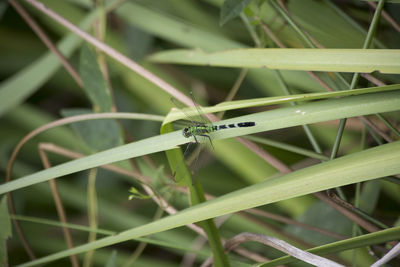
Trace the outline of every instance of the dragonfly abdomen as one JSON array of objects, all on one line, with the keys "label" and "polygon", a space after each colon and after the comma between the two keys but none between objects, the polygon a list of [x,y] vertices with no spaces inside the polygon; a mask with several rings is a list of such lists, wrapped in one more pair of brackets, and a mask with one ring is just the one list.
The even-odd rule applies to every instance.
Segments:
[{"label": "dragonfly abdomen", "polygon": [[216,126],[213,126],[214,130],[215,131],[223,129],[235,128],[250,127],[257,125],[254,123],[256,122],[242,122],[240,123],[224,124]]}]

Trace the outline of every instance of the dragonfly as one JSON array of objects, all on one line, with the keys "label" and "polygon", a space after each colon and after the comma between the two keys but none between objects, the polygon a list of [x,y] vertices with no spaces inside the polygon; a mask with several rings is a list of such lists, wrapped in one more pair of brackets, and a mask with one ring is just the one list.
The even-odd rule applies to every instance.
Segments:
[{"label": "dragonfly", "polygon": [[[211,133],[225,129],[229,129],[247,127],[251,127],[256,126],[256,123],[252,121],[241,122],[237,123],[214,125],[212,123],[204,114],[200,106],[196,102],[194,98],[192,91],[190,94],[193,104],[197,111],[197,115],[190,115],[186,112],[185,108],[181,108],[174,98],[171,98],[171,100],[177,108],[183,112],[187,118],[186,121],[190,123],[190,125],[182,129],[182,135],[186,138],[193,138],[195,142],[190,142],[187,147],[184,153],[184,159],[187,155],[187,153],[191,144],[199,144],[199,138],[203,138],[208,140],[214,150],[214,147],[210,135]],[[196,154],[197,154],[195,162],[196,162],[199,154],[202,149],[201,147]],[[175,177],[177,170],[183,161],[177,166],[174,175]]]}]

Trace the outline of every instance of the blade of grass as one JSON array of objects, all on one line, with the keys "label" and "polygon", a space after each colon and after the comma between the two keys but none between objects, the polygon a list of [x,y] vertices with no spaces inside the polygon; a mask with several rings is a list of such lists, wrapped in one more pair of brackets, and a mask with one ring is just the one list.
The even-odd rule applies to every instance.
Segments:
[{"label": "blade of grass", "polygon": [[298,49],[292,48],[268,48],[264,49],[256,48],[251,48],[247,49],[233,49],[210,53],[199,50],[191,50],[179,49],[156,53],[149,58],[152,62],[164,63],[183,64],[222,67],[261,68],[285,70],[320,71],[337,72],[362,72],[367,73],[375,71],[385,73],[400,74],[400,53],[398,49],[315,49],[300,48]]},{"label": "blade of grass", "polygon": [[[331,98],[342,96],[357,95],[366,94],[374,92],[384,91],[388,90],[388,91],[400,89],[400,84],[396,84],[392,85],[379,87],[373,87],[353,90],[330,92],[315,93],[273,97],[260,98],[256,99],[242,100],[223,102],[211,107],[202,107],[202,111],[205,113],[211,113],[242,108],[271,105],[278,104],[304,101],[320,99]],[[185,118],[185,114],[178,110],[172,110],[162,124],[168,123],[172,121]],[[186,108],[186,114],[191,115],[197,114],[197,110],[193,108]]]},{"label": "blade of grass", "polygon": [[[11,218],[26,222],[42,224],[50,226],[59,227],[66,227],[72,230],[82,231],[87,232],[95,232],[102,235],[111,236],[117,234],[117,232],[104,229],[96,228],[96,229],[83,225],[74,224],[70,223],[62,223],[58,221],[51,220],[40,218],[33,217],[29,216],[16,215],[12,215]],[[181,246],[176,243],[173,243],[155,239],[156,238],[139,238],[135,240],[151,244],[168,248],[172,248],[180,250],[194,253],[205,256],[209,256],[209,253],[203,250],[194,250],[189,248],[185,246]]]},{"label": "blade of grass", "polygon": [[11,222],[8,209],[7,206],[7,196],[3,196],[0,202],[0,226],[2,230],[1,229],[0,236],[0,263],[5,266],[8,264],[7,241],[12,235],[12,229]]},{"label": "blade of grass", "polygon": [[[97,236],[96,230],[98,226],[98,206],[96,189],[95,185],[98,171],[97,172],[97,168],[94,168],[89,171],[88,185],[87,188],[87,198],[89,227],[94,231],[90,231],[88,237],[88,243],[95,241]],[[86,252],[83,263],[83,267],[90,267],[92,264],[92,260],[94,256],[94,249]]]},{"label": "blade of grass", "polygon": [[278,148],[305,156],[323,161],[326,161],[330,158],[326,156],[300,147],[290,145],[285,143],[279,142],[269,139],[252,136],[247,136],[243,138],[245,138],[253,141],[257,143],[259,143]]},{"label": "blade of grass", "polygon": [[[308,125],[302,125],[302,127],[305,133],[315,152],[322,154],[322,151],[316,139],[312,133]],[[288,87],[284,81],[280,71],[275,71],[275,74],[278,81],[285,95],[289,96],[291,94]],[[293,106],[297,104],[293,102],[289,103]]]}]

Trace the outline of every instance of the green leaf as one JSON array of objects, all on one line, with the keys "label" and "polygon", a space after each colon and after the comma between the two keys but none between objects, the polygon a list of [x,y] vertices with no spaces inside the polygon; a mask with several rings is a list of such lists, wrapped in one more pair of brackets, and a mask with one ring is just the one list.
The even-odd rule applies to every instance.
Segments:
[{"label": "green leaf", "polygon": [[143,58],[146,54],[147,55],[150,50],[151,49],[154,42],[154,37],[148,33],[141,30],[136,27],[128,25],[127,25],[125,30],[126,40],[128,47],[128,52],[131,58],[135,61],[140,62]]},{"label": "green leaf", "polygon": [[319,71],[338,72],[359,72],[368,73],[378,71],[383,73],[400,74],[400,50],[396,49],[318,49],[270,48],[264,49],[255,48],[251,49],[233,49],[210,53],[205,52],[201,50],[190,50],[180,49],[157,53],[151,56],[150,60],[161,63],[169,63],[222,67],[251,68],[263,68],[285,70]]},{"label": "green leaf", "polygon": [[220,26],[221,26],[227,22],[237,17],[252,0],[225,0],[221,8],[220,17]]},{"label": "green leaf", "polygon": [[[165,151],[172,174],[176,176],[174,178],[177,185],[182,186],[186,186],[190,189],[193,185],[192,182],[193,180],[190,172],[184,161],[183,154],[180,148],[175,148],[173,149],[169,149]],[[160,132],[162,134],[170,133],[174,130],[171,124],[167,123],[162,125]]]},{"label": "green leaf", "polygon": [[86,43],[82,47],[81,51],[80,60],[80,72],[82,80],[84,85],[84,89],[94,107],[95,112],[110,112],[112,108],[112,100],[108,86],[101,71],[97,61],[96,54],[90,49]]},{"label": "green leaf", "polygon": [[[121,138],[121,132],[120,127],[115,120],[109,120],[105,119],[103,120],[91,120],[80,122],[76,122],[71,125],[74,130],[85,142],[89,146],[95,151],[100,151],[124,144]],[[84,114],[92,114],[93,112],[87,109],[65,109],[61,112],[64,117],[67,117]]]},{"label": "green leaf", "polygon": [[128,199],[131,200],[134,198],[142,199],[143,200],[151,198],[151,196],[147,195],[144,194],[138,191],[135,187],[131,187],[129,190],[129,193],[132,195],[129,195]]},{"label": "green leaf", "polygon": [[[348,96],[353,95],[361,95],[375,92],[379,92],[396,90],[400,89],[400,84],[376,87],[362,88],[354,90],[350,90],[330,92],[326,92],[302,94],[297,94],[286,96],[269,97],[253,99],[230,101],[223,102],[211,107],[202,107],[202,111],[205,113],[215,113],[223,111],[252,107],[286,103],[298,102],[322,99]],[[195,115],[198,113],[196,108],[185,108],[185,114],[180,110],[176,109],[171,111],[164,120],[162,124],[166,124],[173,121],[186,118],[186,114],[189,116]]]},{"label": "green leaf", "polygon": [[4,196],[1,201],[0,204],[0,230],[1,228],[0,235],[0,265],[3,266],[8,266],[7,261],[7,247],[6,243],[7,239],[11,237],[12,235],[11,221],[9,215],[7,204],[7,196]]},{"label": "green leaf", "polygon": [[[213,219],[209,217],[209,219],[198,222],[196,223],[204,230],[206,234],[211,248],[213,253],[214,261],[214,266],[224,266],[229,267],[230,265],[222,244],[220,235]],[[198,180],[194,180],[194,184],[189,188],[191,201],[192,206],[195,206],[205,202],[205,197],[204,192],[201,185]]]}]

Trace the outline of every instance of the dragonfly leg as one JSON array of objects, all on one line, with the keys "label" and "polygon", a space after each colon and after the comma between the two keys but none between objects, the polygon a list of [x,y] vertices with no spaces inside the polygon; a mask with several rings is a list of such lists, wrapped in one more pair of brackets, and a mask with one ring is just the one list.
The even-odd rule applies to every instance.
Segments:
[{"label": "dragonfly leg", "polygon": [[209,135],[207,135],[203,134],[205,135],[200,135],[200,136],[208,138],[209,142],[210,142],[211,146],[213,149],[214,151],[214,147],[213,144]]}]

